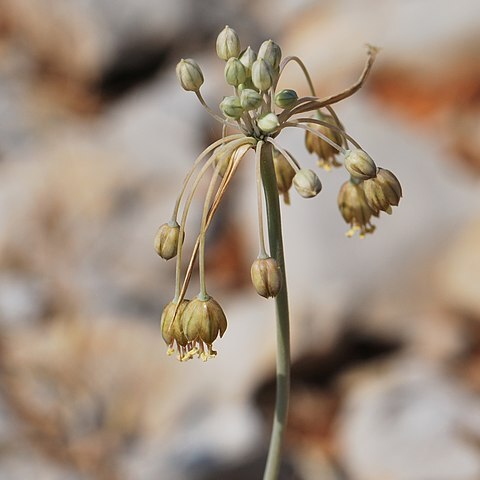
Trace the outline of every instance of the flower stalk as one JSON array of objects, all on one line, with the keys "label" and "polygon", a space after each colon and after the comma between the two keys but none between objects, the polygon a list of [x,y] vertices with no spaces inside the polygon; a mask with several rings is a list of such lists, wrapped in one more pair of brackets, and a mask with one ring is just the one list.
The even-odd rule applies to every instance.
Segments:
[{"label": "flower stalk", "polygon": [[[270,39],[263,42],[257,53],[249,47],[242,51],[238,34],[228,26],[217,37],[216,51],[219,58],[225,62],[224,73],[226,84],[233,88],[233,94],[222,99],[216,112],[207,104],[201,92],[204,78],[201,68],[193,59],[180,60],[176,69],[178,80],[185,91],[194,93],[209,115],[222,125],[222,138],[208,146],[194,162],[185,179],[174,206],[171,220],[160,227],[155,240],[155,250],[165,260],[176,258],[176,277],[174,298],[165,306],[161,318],[161,330],[169,356],[177,351],[180,362],[196,358],[206,361],[217,355],[212,343],[227,330],[227,319],[220,304],[207,293],[205,255],[205,245],[208,228],[240,164],[251,149],[255,152],[259,238],[259,254],[251,269],[252,283],[257,293],[264,298],[274,297],[276,304],[276,397],[272,432],[263,480],[278,480],[288,411],[290,383],[290,365],[289,312],[279,196],[283,196],[286,205],[290,204],[289,190],[293,187],[301,198],[314,198],[322,191],[322,181],[313,170],[304,166],[279,144],[277,138],[285,128],[295,128],[304,134],[307,152],[317,155],[317,165],[326,171],[344,165],[349,178],[340,189],[337,203],[342,217],[350,226],[347,237],[357,232],[361,238],[376,229],[369,221],[383,212],[392,214],[392,206],[397,206],[402,195],[401,185],[393,173],[377,166],[356,140],[349,135],[333,109],[332,105],[352,95],[363,85],[374,63],[377,49],[369,46],[367,60],[358,81],[340,93],[324,98],[317,97],[312,79],[300,57],[288,56],[282,61],[281,47]],[[188,216],[193,200],[206,176],[210,178],[204,201],[200,227],[187,267],[183,265],[183,243]],[[310,96],[299,96],[296,91],[286,88],[277,93],[277,84],[288,63],[296,63],[304,75],[310,91]],[[199,273],[199,294],[191,300],[185,298],[197,260]],[[231,129],[239,133],[226,135]],[[266,223],[265,219],[263,197],[265,201]],[[357,148],[350,150],[349,143]]]},{"label": "flower stalk", "polygon": [[287,422],[290,386],[290,333],[288,295],[284,257],[280,205],[272,154],[273,146],[268,143],[256,146],[261,149],[261,175],[264,191],[267,213],[267,220],[270,254],[277,262],[283,279],[281,289],[275,298],[276,308],[276,339],[277,347],[276,370],[276,397],[272,431],[266,465],[263,480],[276,480],[279,474],[284,434]]}]

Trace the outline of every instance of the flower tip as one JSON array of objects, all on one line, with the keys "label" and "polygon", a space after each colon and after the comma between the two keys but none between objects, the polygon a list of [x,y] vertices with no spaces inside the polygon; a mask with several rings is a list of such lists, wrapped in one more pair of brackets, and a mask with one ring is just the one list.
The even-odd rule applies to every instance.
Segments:
[{"label": "flower tip", "polygon": [[367,49],[367,54],[374,57],[382,50],[382,48],[377,46],[371,45],[373,44],[366,43],[365,45]]}]

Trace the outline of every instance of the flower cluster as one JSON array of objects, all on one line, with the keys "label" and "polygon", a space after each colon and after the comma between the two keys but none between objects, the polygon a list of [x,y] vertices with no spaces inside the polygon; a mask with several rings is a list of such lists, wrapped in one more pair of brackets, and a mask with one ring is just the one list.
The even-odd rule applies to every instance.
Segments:
[{"label": "flower cluster", "polygon": [[[232,87],[232,95],[224,97],[219,105],[219,112],[214,112],[207,104],[200,91],[204,78],[201,68],[193,59],[181,59],[176,68],[176,74],[183,89],[195,93],[199,101],[211,115],[223,125],[222,138],[212,144],[201,153],[186,176],[170,221],[159,228],[155,241],[155,249],[160,256],[167,260],[177,256],[175,297],[164,309],[161,320],[162,335],[169,348],[168,353],[178,352],[180,361],[187,360],[195,356],[205,360],[214,356],[213,343],[216,338],[223,335],[227,327],[226,317],[220,306],[206,291],[204,254],[206,232],[217,209],[240,164],[250,149],[255,151],[259,232],[259,254],[251,269],[252,282],[258,294],[266,298],[276,296],[283,286],[282,273],[276,259],[266,252],[264,230],[264,208],[262,200],[262,153],[269,149],[274,168],[278,192],[289,205],[291,186],[303,198],[313,198],[323,189],[319,177],[312,169],[302,168],[292,155],[277,144],[276,137],[286,128],[299,128],[305,132],[306,149],[317,156],[319,166],[326,170],[343,165],[350,177],[340,188],[338,205],[343,218],[351,227],[346,235],[351,236],[358,230],[361,237],[375,230],[370,219],[383,211],[391,214],[392,206],[398,205],[402,192],[400,184],[392,172],[377,167],[372,159],[346,131],[334,110],[332,105],[354,94],[363,84],[373,64],[377,51],[369,46],[367,61],[358,81],[349,88],[335,95],[323,99],[316,96],[314,85],[303,62],[296,56],[282,57],[281,47],[271,40],[264,41],[256,53],[250,46],[242,51],[238,34],[228,26],[217,36],[216,49],[218,57],[225,62],[224,76],[227,84]],[[186,222],[191,203],[201,181],[210,172],[210,181],[205,198],[200,229],[186,270],[182,278],[182,253]],[[310,89],[310,95],[301,97],[292,89],[277,90],[277,84],[286,66],[295,62],[304,74]],[[200,293],[190,302],[185,296],[198,255]],[[179,214],[182,204],[184,209],[179,220]]]}]

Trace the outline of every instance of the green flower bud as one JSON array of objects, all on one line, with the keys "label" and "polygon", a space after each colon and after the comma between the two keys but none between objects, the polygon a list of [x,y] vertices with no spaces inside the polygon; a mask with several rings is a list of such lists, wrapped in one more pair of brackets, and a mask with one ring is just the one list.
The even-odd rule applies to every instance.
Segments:
[{"label": "green flower bud", "polygon": [[272,86],[273,82],[273,72],[271,66],[263,59],[259,58],[253,63],[252,68],[252,81],[256,88],[257,88],[262,92],[266,91]]},{"label": "green flower bud", "polygon": [[367,153],[362,150],[358,149],[353,149],[355,150],[347,151],[345,156],[344,163],[345,167],[352,177],[358,180],[366,180],[375,177],[377,170],[377,168],[373,160]]},{"label": "green flower bud", "polygon": [[279,107],[285,109],[291,107],[298,99],[297,93],[293,90],[289,89],[285,89],[276,94],[275,99],[275,104]]},{"label": "green flower bud", "polygon": [[252,78],[247,78],[246,81],[238,86],[238,91],[240,94],[243,90],[248,89],[258,91],[258,90],[253,83],[251,79]]},{"label": "green flower bud", "polygon": [[228,117],[234,119],[239,119],[242,115],[244,111],[240,102],[239,98],[235,96],[228,96],[224,98],[220,104],[220,108],[223,113]]},{"label": "green flower bud", "polygon": [[277,296],[282,286],[282,277],[280,269],[276,260],[270,257],[268,258],[259,258],[253,262],[251,269],[251,276],[252,282],[258,294],[266,298]]},{"label": "green flower bud", "polygon": [[162,335],[165,342],[169,347],[166,353],[170,355],[174,352],[174,343],[176,342],[179,353],[181,356],[183,348],[188,343],[182,329],[181,318],[184,311],[189,302],[188,300],[184,299],[177,307],[177,303],[172,301],[166,305],[162,313],[160,322]]},{"label": "green flower bud", "polygon": [[240,99],[241,105],[245,111],[255,110],[261,105],[263,100],[262,95],[255,90],[245,88],[241,91]]},{"label": "green flower bud", "polygon": [[204,78],[200,66],[192,59],[181,59],[176,68],[176,74],[179,81],[183,89],[187,91],[199,91],[200,87],[204,82]]},{"label": "green flower bud", "polygon": [[249,46],[241,55],[239,59],[241,59],[240,60],[244,66],[247,72],[247,76],[249,77],[251,76],[251,72],[252,66],[256,59],[257,59],[257,55]]},{"label": "green flower bud", "polygon": [[236,87],[245,82],[246,78],[246,72],[245,68],[241,62],[236,58],[232,57],[227,61],[224,72],[226,81],[228,84]]},{"label": "green flower bud", "polygon": [[316,174],[312,170],[308,169],[300,169],[295,175],[293,179],[293,184],[295,188],[300,195],[305,198],[310,198],[314,197],[321,191],[322,187],[320,180]]},{"label": "green flower bud", "polygon": [[[309,153],[315,153],[318,157],[318,166],[328,171],[333,167],[337,167],[341,165],[335,158],[339,151],[322,139],[307,130],[305,136],[305,144]],[[341,147],[344,143],[342,135],[336,130],[320,125],[311,123],[308,126],[322,134]],[[313,117],[333,125],[336,125],[335,120],[331,115],[324,114],[317,111]]]},{"label": "green flower bud", "polygon": [[347,234],[350,238],[357,230],[360,232],[360,238],[362,238],[368,233],[373,233],[375,227],[370,222],[372,215],[377,216],[377,212],[373,211],[368,204],[362,186],[348,181],[341,186],[338,197],[338,203],[339,209],[344,219],[351,227]]},{"label": "green flower bud", "polygon": [[190,346],[183,360],[191,358],[196,354],[205,361],[209,358],[214,357],[217,353],[212,349],[212,345],[217,336],[222,337],[226,330],[227,326],[227,321],[224,312],[218,303],[211,297],[203,298],[199,296],[187,304],[183,312],[181,321],[184,334]]},{"label": "green flower bud", "polygon": [[[166,260],[176,257],[179,240],[180,228],[177,222],[170,222],[164,224],[160,226],[155,237],[154,242],[154,246],[155,250],[159,256]],[[182,240],[183,243],[183,237]]]},{"label": "green flower bud", "polygon": [[388,170],[382,168],[378,168],[376,176],[363,182],[363,188],[367,203],[373,211],[384,211],[391,214],[391,206],[397,206],[402,196],[402,189],[398,180],[394,174]]},{"label": "green flower bud", "polygon": [[266,40],[268,41],[264,41],[260,47],[258,54],[258,58],[262,58],[271,66],[273,70],[276,70],[279,66],[281,59],[282,54],[280,46],[271,40]]},{"label": "green flower bud", "polygon": [[291,189],[293,179],[295,175],[295,171],[288,160],[284,156],[280,151],[273,147],[273,162],[276,176],[277,186],[279,193],[283,195],[283,198],[286,205],[290,205],[289,193],[290,187]]},{"label": "green flower bud", "polygon": [[277,116],[273,113],[269,113],[258,119],[257,124],[261,131],[268,134],[276,130],[280,124]]},{"label": "green flower bud", "polygon": [[216,43],[216,48],[217,54],[219,58],[226,61],[233,57],[237,57],[240,52],[240,43],[238,35],[233,29],[228,26],[226,26],[220,33],[217,38]]}]

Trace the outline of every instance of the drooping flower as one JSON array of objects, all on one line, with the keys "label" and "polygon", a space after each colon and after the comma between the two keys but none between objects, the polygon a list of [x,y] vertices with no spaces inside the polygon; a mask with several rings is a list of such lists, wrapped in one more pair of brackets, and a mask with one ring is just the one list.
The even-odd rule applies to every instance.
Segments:
[{"label": "drooping flower", "polygon": [[[341,163],[336,160],[339,151],[329,143],[311,131],[306,131],[305,136],[305,143],[307,150],[311,153],[315,153],[318,157],[317,162],[318,166],[328,171],[333,167],[341,166]],[[329,139],[334,143],[338,145],[343,145],[343,139],[340,133],[337,131],[324,125],[316,124],[313,123],[309,125],[314,131],[323,135]],[[320,121],[335,125],[335,121],[331,115],[326,114],[316,111],[313,118]]]},{"label": "drooping flower", "polygon": [[226,330],[227,326],[227,322],[226,317],[220,305],[211,297],[207,295],[206,297],[199,296],[188,303],[181,316],[181,323],[183,332],[187,343],[186,352],[182,360],[187,360],[197,354],[201,359],[205,361],[210,358],[215,357],[217,353],[213,348],[213,342],[218,336],[222,337]]},{"label": "drooping flower", "polygon": [[372,210],[383,211],[390,213],[392,212],[391,206],[398,206],[400,200],[402,196],[402,189],[400,183],[395,175],[387,169],[379,168],[378,169],[376,176],[364,182],[363,187],[367,202],[372,209]]},{"label": "drooping flower", "polygon": [[358,230],[362,239],[366,233],[374,233],[375,227],[370,221],[372,216],[378,214],[371,209],[366,200],[362,186],[351,181],[347,181],[341,186],[338,197],[338,206],[344,219],[351,227],[347,234],[350,237]]}]

